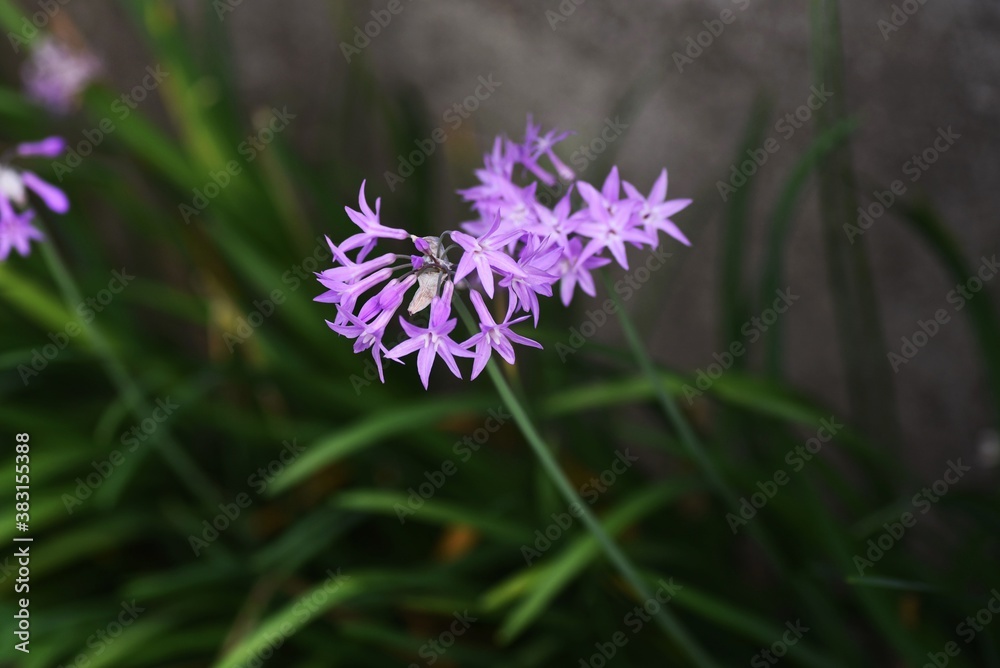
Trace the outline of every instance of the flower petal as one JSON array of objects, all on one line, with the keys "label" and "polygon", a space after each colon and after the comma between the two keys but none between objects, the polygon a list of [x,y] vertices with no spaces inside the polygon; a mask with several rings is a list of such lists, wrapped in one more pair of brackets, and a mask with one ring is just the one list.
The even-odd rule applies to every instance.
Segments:
[{"label": "flower petal", "polygon": [[68,198],[62,190],[48,183],[33,173],[25,170],[22,174],[22,178],[26,186],[37,194],[43,201],[49,209],[58,214],[64,214],[69,210],[70,206]]}]

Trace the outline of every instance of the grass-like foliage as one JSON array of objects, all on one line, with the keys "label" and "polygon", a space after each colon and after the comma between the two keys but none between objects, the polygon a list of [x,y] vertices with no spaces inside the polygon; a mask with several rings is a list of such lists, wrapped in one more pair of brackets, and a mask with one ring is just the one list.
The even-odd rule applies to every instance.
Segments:
[{"label": "grass-like foliage", "polygon": [[[545,349],[519,348],[515,366],[491,361],[480,378],[458,382],[439,368],[426,392],[413,369],[389,362],[383,385],[370,358],[330,331],[314,274],[333,264],[323,234],[342,240],[355,231],[343,210],[367,176],[386,213],[422,237],[441,234],[442,150],[388,190],[374,173],[432,133],[419,106],[382,88],[356,57],[314,159],[293,149],[295,110],[262,108],[247,116],[237,103],[224,27],[208,2],[204,31],[190,30],[167,0],[121,1],[136,34],[166,75],[133,105],[98,80],[86,90],[79,109],[55,118],[8,81],[0,90],[3,147],[58,134],[67,139],[70,154],[31,164],[41,177],[63,187],[73,205],[65,216],[39,212],[32,254],[0,262],[0,478],[4,505],[0,589],[5,611],[30,596],[30,654],[17,650],[19,618],[3,614],[0,662],[28,667],[97,666],[698,666],[1000,666],[997,586],[998,493],[964,484],[967,461],[943,461],[936,479],[917,479],[905,464],[863,237],[850,244],[842,229],[857,207],[849,148],[856,122],[837,104],[824,105],[776,200],[756,207],[753,178],[723,203],[710,182],[681,219],[697,247],[700,231],[719,221],[719,361],[701,370],[658,363],[647,317],[674,290],[671,279],[690,253],[676,245],[666,259],[639,252],[629,272],[599,268],[596,295],[564,309],[551,298],[533,335]],[[756,314],[788,308],[796,297],[782,294],[787,240],[802,216],[807,187],[819,192],[832,300],[840,327],[822,345],[842,350],[853,413],[837,414],[792,385],[785,374],[786,321],[750,331],[759,341],[748,356],[733,349]],[[907,200],[889,213],[921,239],[958,282],[976,273],[930,206]],[[812,2],[816,82],[842,90],[836,2]],[[982,298],[956,317],[971,317],[992,391],[1000,404],[997,318]],[[14,522],[15,444],[30,444],[30,529],[21,533]],[[745,258],[754,210],[768,210],[763,260],[758,266]],[[474,149],[452,173],[469,175],[489,143],[469,122],[461,132]],[[751,112],[739,160],[759,144],[766,105]],[[5,29],[21,34],[26,19],[11,1],[2,0],[0,16]],[[19,578],[16,550],[30,544],[30,578]],[[462,335],[471,314],[456,306]]]}]

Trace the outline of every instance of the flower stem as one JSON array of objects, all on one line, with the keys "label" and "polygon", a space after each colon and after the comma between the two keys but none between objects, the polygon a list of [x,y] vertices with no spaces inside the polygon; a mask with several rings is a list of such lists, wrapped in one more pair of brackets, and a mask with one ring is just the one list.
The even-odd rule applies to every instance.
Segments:
[{"label": "flower stem", "polygon": [[[606,273],[601,274],[606,289],[617,306],[617,314],[630,347],[642,371],[647,378],[661,406],[680,436],[681,442],[688,454],[708,479],[710,483],[729,508],[736,510],[739,504],[738,498],[732,487],[726,482],[711,459],[689,423],[666,388],[632,321]],[[754,538],[778,572],[783,572],[782,561],[772,543],[754,523],[747,530]]]},{"label": "flower stem", "polygon": [[[581,519],[605,553],[621,574],[643,600],[650,600],[654,596],[631,562],[603,527],[580,497],[560,467],[547,444],[543,440],[524,406],[516,396],[495,361],[491,359],[487,365],[487,371],[500,396],[513,416],[515,421],[548,475],[569,504],[580,509]],[[712,667],[716,665],[666,606],[660,606],[660,611],[655,617],[658,624],[684,651],[697,666]],[[476,331],[472,317],[464,303],[457,299],[453,303],[471,333]]]},{"label": "flower stem", "polygon": [[[108,341],[99,330],[90,323],[80,322],[81,326],[101,362],[110,380],[138,420],[146,419],[153,412],[153,408]],[[192,494],[208,507],[212,507],[220,500],[210,480],[170,434],[166,426],[160,426],[163,431],[159,440],[154,442],[154,449],[174,471]],[[83,301],[79,289],[52,241],[40,245],[47,264],[67,303],[70,307]]]}]

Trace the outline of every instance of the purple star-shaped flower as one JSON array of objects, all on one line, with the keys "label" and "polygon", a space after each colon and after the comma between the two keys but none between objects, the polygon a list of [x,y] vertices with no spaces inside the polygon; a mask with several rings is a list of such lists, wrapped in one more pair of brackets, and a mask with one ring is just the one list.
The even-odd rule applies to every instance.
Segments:
[{"label": "purple star-shaped flower", "polygon": [[377,242],[378,238],[407,239],[411,236],[407,231],[382,225],[379,218],[381,198],[376,199],[374,212],[368,204],[365,193],[366,181],[363,180],[359,195],[359,210],[355,210],[349,207],[344,208],[349,217],[362,231],[346,239],[340,246],[342,252],[358,248],[363,248],[358,257],[359,261],[367,255]]},{"label": "purple star-shaped flower", "polygon": [[346,337],[355,339],[354,352],[359,353],[370,348],[378,371],[380,380],[384,383],[384,378],[381,354],[387,350],[382,343],[382,339],[385,333],[385,329],[394,313],[394,309],[384,311],[370,323],[366,323],[350,313],[339,308],[339,312],[349,324],[339,324],[335,322],[326,321],[328,326],[333,330]]},{"label": "purple star-shaped flower", "polygon": [[613,166],[606,179],[600,191],[588,183],[582,181],[577,184],[580,193],[591,209],[603,209],[609,212],[613,212],[617,210],[620,199],[621,182],[617,166]]},{"label": "purple star-shaped flower", "polygon": [[639,245],[651,243],[648,233],[636,226],[630,202],[629,206],[618,206],[613,213],[605,209],[590,208],[594,216],[592,220],[582,222],[577,229],[577,233],[591,238],[581,253],[586,257],[597,254],[606,247],[625,270],[629,269],[625,241]]},{"label": "purple star-shaped flower", "polygon": [[538,155],[546,155],[552,163],[560,177],[565,181],[572,181],[575,177],[573,170],[563,163],[559,157],[554,153],[553,148],[556,144],[562,141],[571,135],[571,132],[560,132],[556,130],[550,130],[544,134],[540,134],[540,127],[535,131],[534,146],[535,150]]},{"label": "purple star-shaped flower", "polygon": [[511,276],[520,274],[521,270],[517,263],[503,248],[504,244],[512,238],[521,234],[521,230],[512,230],[497,234],[502,219],[498,214],[493,224],[483,235],[477,238],[465,233],[456,231],[451,233],[451,238],[466,251],[460,260],[456,269],[454,279],[457,283],[474,270],[476,270],[486,293],[492,298],[494,293],[493,269],[503,276]]},{"label": "purple star-shaped flower", "polygon": [[[354,283],[347,283],[325,279],[321,274],[316,274],[321,284],[328,288],[328,292],[321,294],[313,299],[318,302],[338,304],[345,313],[352,313],[359,297],[363,294],[377,285],[392,278],[392,270],[388,268],[383,268]],[[338,312],[337,324],[342,324],[343,320]]]},{"label": "purple star-shaped flower", "polygon": [[5,261],[12,249],[16,249],[22,257],[27,257],[30,252],[30,240],[43,240],[44,236],[32,223],[34,213],[31,209],[18,214],[4,197],[0,197],[0,262]]},{"label": "purple star-shaped flower", "polygon": [[565,248],[569,241],[569,235],[575,231],[579,221],[571,218],[571,201],[572,185],[565,196],[552,209],[536,204],[535,210],[537,215],[536,221],[525,227],[525,231],[538,236],[548,243],[556,244],[560,247]]},{"label": "purple star-shaped flower", "polygon": [[570,181],[575,178],[574,172],[557,157],[552,148],[572,133],[552,130],[544,134],[541,133],[541,125],[534,124],[530,115],[527,121],[525,136],[523,143],[514,145],[517,152],[518,161],[545,185],[550,186],[554,185],[556,180],[552,175],[539,165],[538,160],[544,155],[548,157],[562,180]]},{"label": "purple star-shaped flower", "polygon": [[524,254],[518,264],[521,270],[518,274],[512,274],[503,278],[500,283],[501,287],[508,287],[511,307],[518,307],[534,316],[534,323],[537,328],[540,311],[537,295],[552,296],[552,284],[558,280],[558,276],[549,272],[555,268],[561,253],[559,247],[554,245],[547,249],[542,249]]},{"label": "purple star-shaped flower", "polygon": [[480,294],[474,290],[470,290],[470,296],[480,320],[480,333],[474,335],[462,344],[465,348],[475,347],[474,364],[471,379],[475,379],[485,367],[490,358],[492,350],[496,350],[508,364],[515,364],[515,355],[512,343],[517,343],[541,349],[540,343],[517,334],[510,330],[511,326],[528,318],[528,315],[510,320],[516,306],[514,301],[510,302],[504,321],[498,324],[493,317]]},{"label": "purple star-shaped flower", "polygon": [[560,262],[560,273],[561,277],[560,290],[560,296],[565,307],[570,304],[576,285],[579,284],[581,289],[591,297],[596,296],[596,292],[591,270],[609,264],[611,260],[605,257],[595,256],[584,256],[582,252],[582,243],[578,238],[574,238],[570,242]]},{"label": "purple star-shaped flower", "polygon": [[327,236],[327,241],[336,262],[339,262],[341,266],[327,269],[317,274],[322,279],[333,282],[353,283],[366,277],[375,271],[391,265],[396,259],[396,255],[392,253],[387,253],[373,259],[356,263],[349,259]]},{"label": "purple star-shaped flower", "polygon": [[624,188],[630,199],[640,205],[635,213],[642,222],[647,232],[655,239],[659,230],[688,246],[692,244],[681,230],[670,220],[671,216],[684,209],[691,204],[692,200],[688,199],[666,200],[668,180],[667,170],[663,169],[653,186],[648,197],[643,197],[639,191],[629,183],[624,182]]},{"label": "purple star-shaped flower", "polygon": [[451,311],[452,283],[448,282],[441,296],[435,297],[431,305],[430,319],[427,328],[417,327],[400,317],[399,321],[405,332],[411,338],[397,345],[386,354],[387,358],[397,361],[413,352],[418,352],[417,365],[420,378],[424,387],[428,389],[429,377],[435,359],[438,355],[457,378],[462,377],[454,357],[472,357],[472,354],[449,337],[456,325],[457,319],[449,319]]},{"label": "purple star-shaped flower", "polygon": [[363,305],[358,314],[359,320],[366,321],[373,317],[380,317],[382,312],[395,313],[404,300],[405,294],[417,281],[417,275],[411,274],[403,278],[395,278],[391,280],[383,287],[381,291],[372,297]]}]

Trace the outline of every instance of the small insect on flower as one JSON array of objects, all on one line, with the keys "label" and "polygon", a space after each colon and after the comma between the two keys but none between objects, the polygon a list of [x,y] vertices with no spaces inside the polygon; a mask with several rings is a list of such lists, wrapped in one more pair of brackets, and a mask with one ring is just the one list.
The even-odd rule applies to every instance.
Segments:
[{"label": "small insect on flower", "polygon": [[[416,351],[420,382],[427,388],[433,363],[439,356],[454,375],[462,378],[456,358],[473,358],[472,379],[480,374],[495,351],[509,364],[515,364],[515,345],[542,348],[539,343],[513,331],[511,327],[530,319],[537,328],[540,312],[538,295],[551,296],[558,282],[561,301],[568,306],[577,286],[590,297],[596,294],[591,271],[614,261],[627,270],[627,246],[657,248],[660,230],[684,244],[691,245],[670,217],[687,207],[691,200],[666,200],[667,173],[664,169],[647,198],[628,182],[623,185],[615,166],[600,189],[579,180],[552,150],[569,133],[542,130],[529,119],[525,137],[520,143],[499,136],[484,159],[484,167],[474,172],[480,184],[459,192],[473,209],[475,218],[437,236],[419,236],[381,223],[381,199],[376,199],[374,210],[368,203],[363,181],[359,195],[359,209],[345,208],[348,217],[360,230],[338,245],[328,240],[336,266],[315,274],[326,290],[314,300],[334,305],[337,311],[330,329],[355,341],[354,352],[371,351],[383,383],[383,358],[402,363],[403,358]],[[467,292],[478,320],[478,330],[462,343],[452,339],[457,320],[451,317],[453,302]],[[383,344],[386,330],[411,288],[416,288],[405,311],[412,317],[429,310],[427,326],[399,317],[404,339],[390,350]],[[551,209],[536,198],[537,184],[554,185],[557,179],[540,161],[546,157],[557,177],[569,183],[565,196]],[[379,244],[408,242],[413,246],[404,253],[391,252],[366,260]],[[574,208],[574,187],[581,200]],[[498,323],[495,313],[507,313]],[[353,260],[346,253],[356,251]]]},{"label": "small insect on flower", "polygon": [[442,253],[442,244],[440,238],[430,237],[414,238],[414,242],[418,249],[424,251],[424,256],[415,259],[419,262],[414,266],[418,288],[413,297],[407,309],[408,313],[412,315],[421,311],[427,307],[438,294],[449,275],[451,265],[447,260],[446,253]]},{"label": "small insect on flower", "polygon": [[29,256],[31,240],[41,241],[44,237],[34,224],[35,212],[31,206],[29,195],[34,194],[53,212],[63,214],[69,210],[69,201],[63,191],[43,180],[36,174],[13,165],[14,159],[35,157],[54,158],[65,150],[65,141],[58,137],[50,137],[37,142],[22,143],[0,155],[0,262],[5,261],[11,250],[16,250],[23,257]]}]

